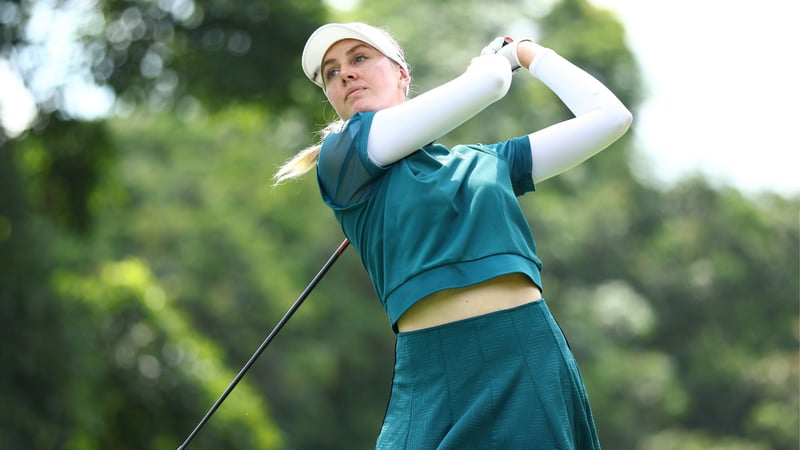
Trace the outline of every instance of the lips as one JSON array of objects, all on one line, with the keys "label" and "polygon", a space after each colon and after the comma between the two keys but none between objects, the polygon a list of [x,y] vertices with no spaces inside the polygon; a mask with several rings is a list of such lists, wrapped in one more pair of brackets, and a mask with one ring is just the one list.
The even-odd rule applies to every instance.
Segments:
[{"label": "lips", "polygon": [[348,99],[351,95],[355,94],[364,90],[364,88],[360,87],[354,87],[347,91],[345,98],[346,99]]}]

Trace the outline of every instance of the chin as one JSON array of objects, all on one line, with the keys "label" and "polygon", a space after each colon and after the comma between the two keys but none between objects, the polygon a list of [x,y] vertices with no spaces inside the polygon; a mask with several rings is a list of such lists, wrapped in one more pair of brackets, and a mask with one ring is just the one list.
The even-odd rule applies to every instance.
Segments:
[{"label": "chin", "polygon": [[352,110],[353,114],[357,112],[373,112],[378,111],[385,108],[377,105],[372,104],[370,105],[362,105],[354,106]]}]

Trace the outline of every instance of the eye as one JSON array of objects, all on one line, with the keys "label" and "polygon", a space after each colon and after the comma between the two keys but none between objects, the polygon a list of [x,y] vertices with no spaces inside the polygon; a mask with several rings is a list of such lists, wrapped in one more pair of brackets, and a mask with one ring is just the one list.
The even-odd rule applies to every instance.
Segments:
[{"label": "eye", "polygon": [[337,68],[333,69],[331,69],[326,72],[325,74],[325,78],[328,80],[330,80],[336,77],[339,73],[339,69]]},{"label": "eye", "polygon": [[[331,80],[339,76],[341,67],[335,67],[327,70],[324,74],[325,80]],[[352,59],[351,65],[357,65],[367,60],[368,56],[362,53],[358,53],[353,56]]]}]

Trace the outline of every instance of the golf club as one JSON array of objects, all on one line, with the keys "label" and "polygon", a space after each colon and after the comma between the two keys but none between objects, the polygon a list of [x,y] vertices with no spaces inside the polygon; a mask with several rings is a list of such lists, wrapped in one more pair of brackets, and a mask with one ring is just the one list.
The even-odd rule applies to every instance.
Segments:
[{"label": "golf club", "polygon": [[223,393],[213,405],[178,449],[179,450],[185,449],[188,445],[236,386],[267,346],[288,321],[322,278],[347,247],[349,244],[349,240],[345,239],[327,261],[294,303],[262,343]]}]

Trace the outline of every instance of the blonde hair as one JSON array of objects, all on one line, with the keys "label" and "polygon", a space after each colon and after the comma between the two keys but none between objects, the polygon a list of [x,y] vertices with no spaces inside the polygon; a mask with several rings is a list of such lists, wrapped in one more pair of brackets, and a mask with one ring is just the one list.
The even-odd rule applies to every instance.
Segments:
[{"label": "blonde hair", "polygon": [[332,133],[341,130],[345,122],[340,119],[331,122],[317,132],[319,139],[318,143],[305,148],[287,161],[280,167],[273,177],[275,187],[276,186],[288,180],[298,178],[312,170],[316,165],[322,144],[325,138]]}]

